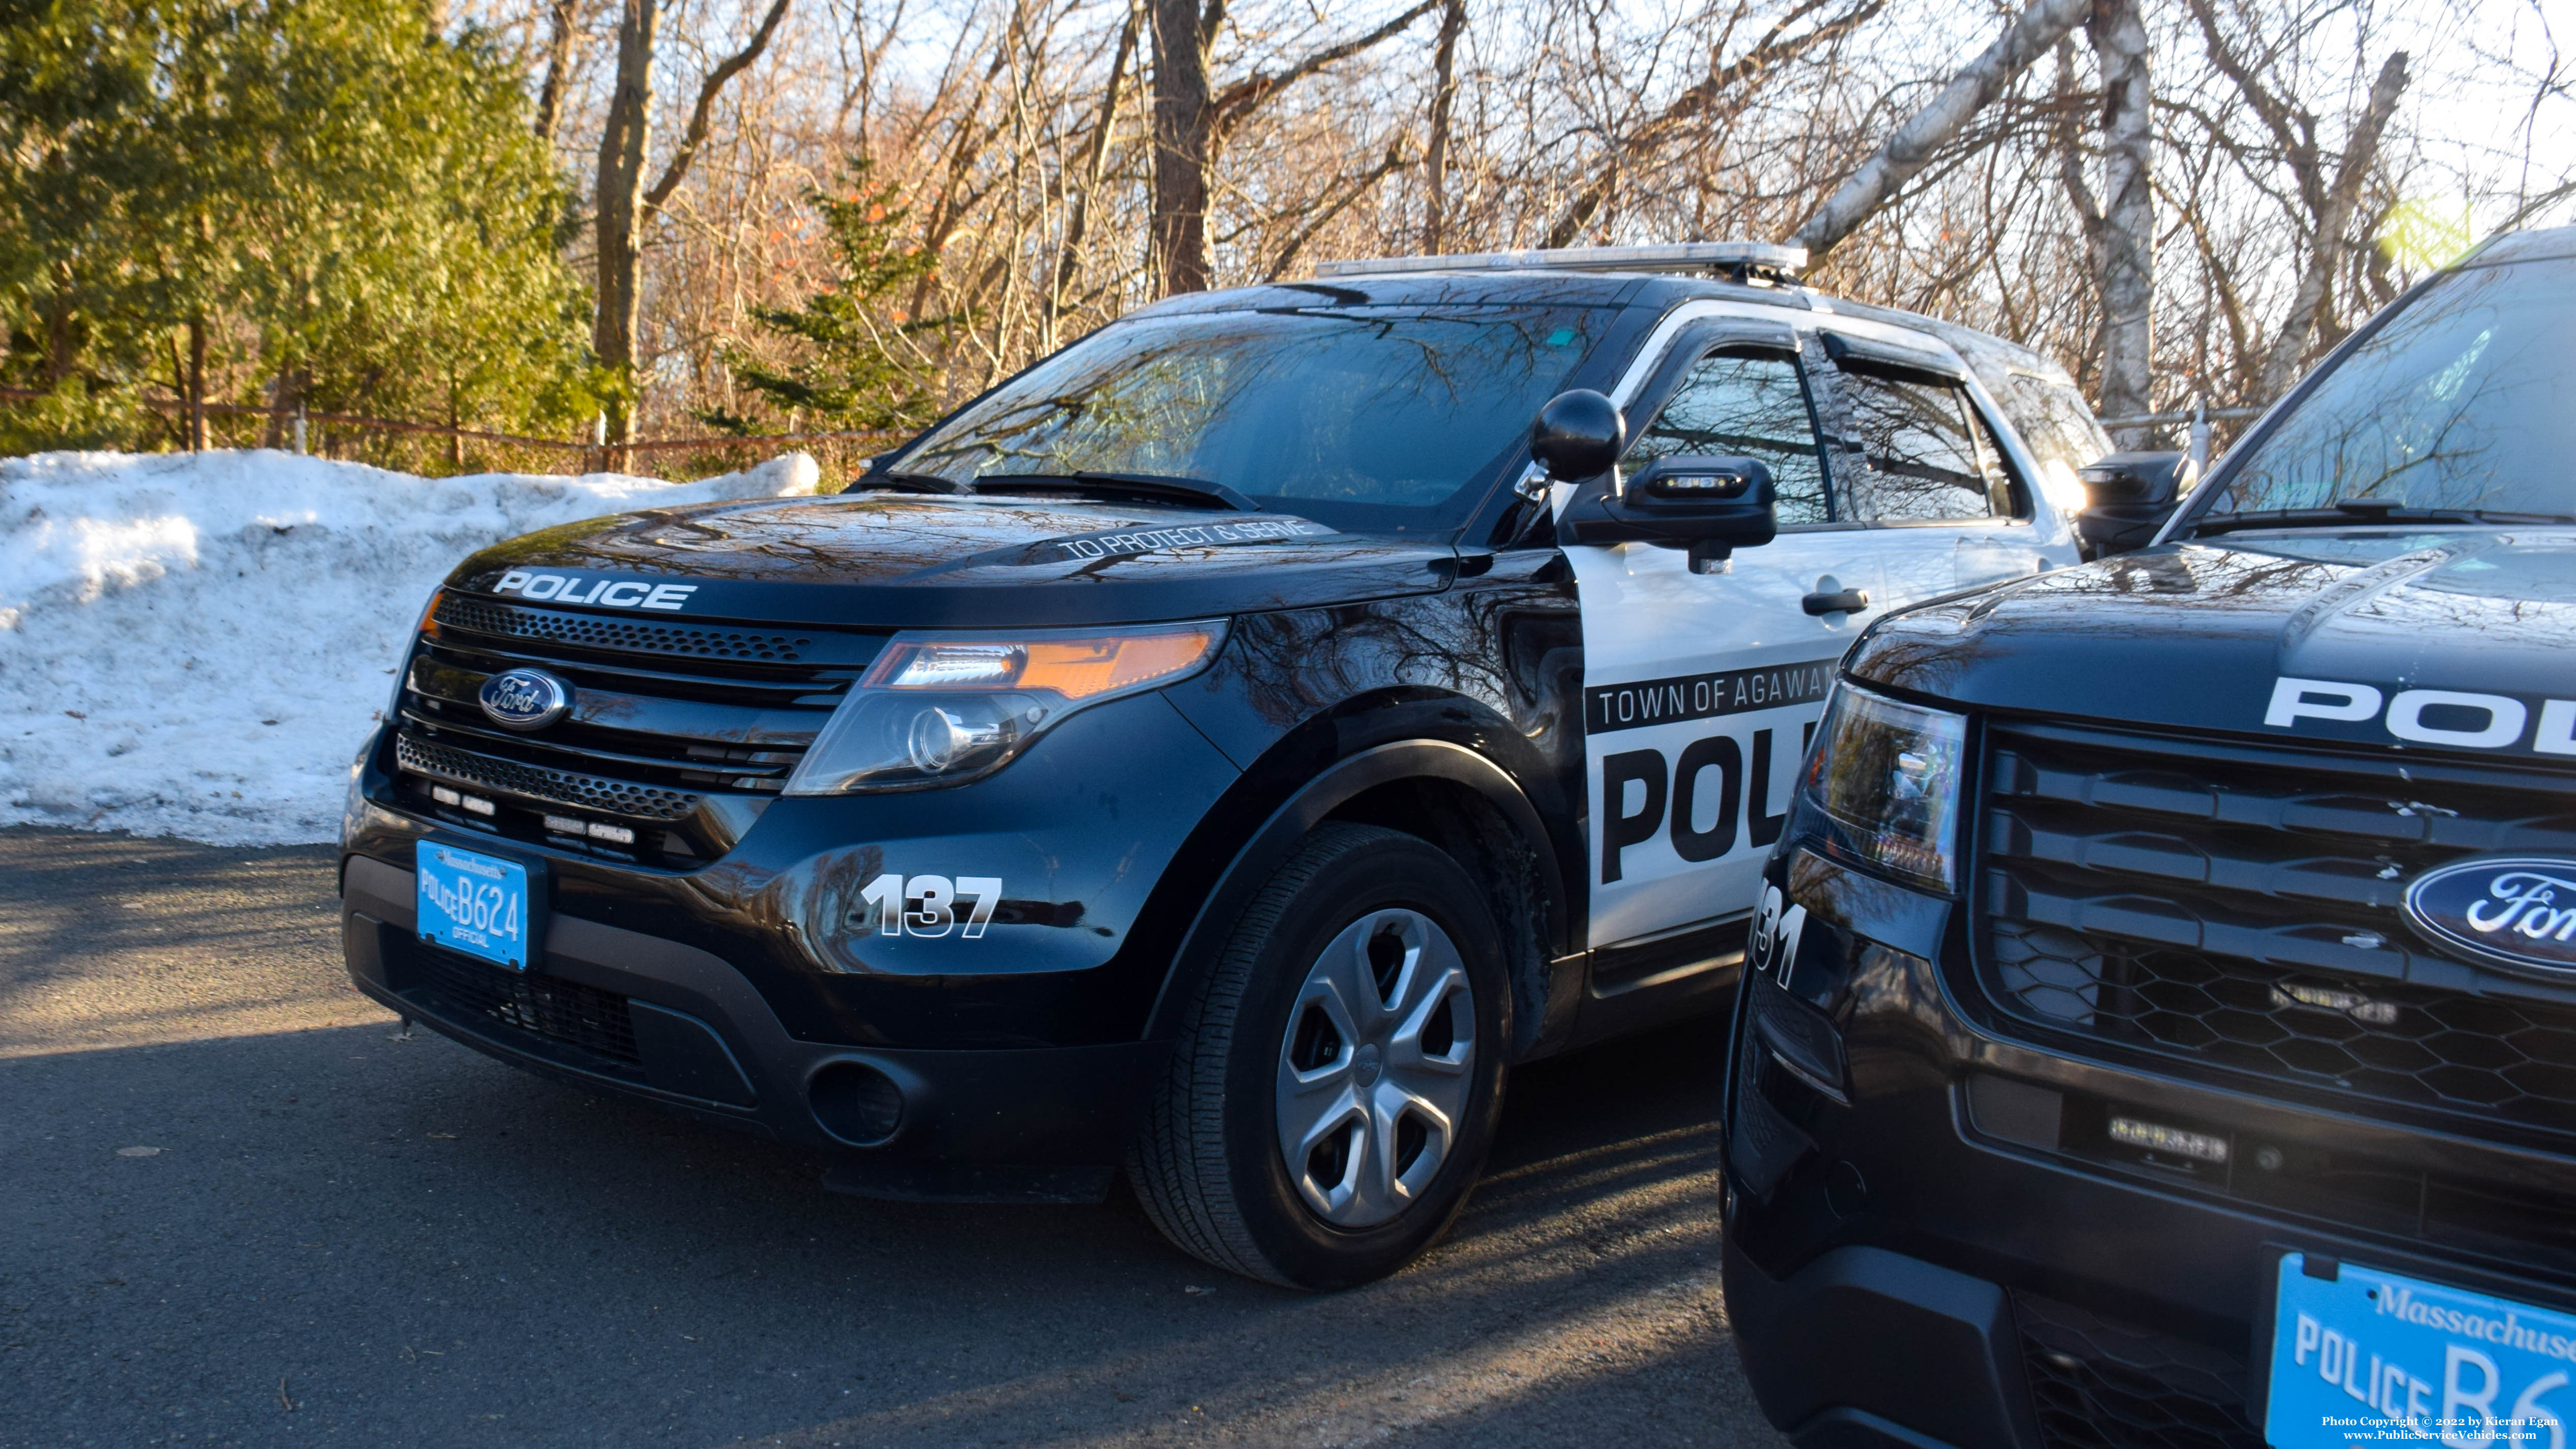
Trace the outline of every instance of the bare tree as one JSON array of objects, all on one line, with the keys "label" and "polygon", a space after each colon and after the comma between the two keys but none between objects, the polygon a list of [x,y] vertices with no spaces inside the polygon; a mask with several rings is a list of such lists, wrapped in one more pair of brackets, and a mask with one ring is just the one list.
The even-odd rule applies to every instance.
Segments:
[{"label": "bare tree", "polygon": [[[752,308],[801,301],[834,275],[804,197],[863,159],[905,246],[937,257],[879,321],[919,350],[949,401],[1165,291],[1297,276],[1321,257],[1794,232],[1840,215],[1815,281],[1841,295],[1930,312],[2006,334],[2061,359],[2111,414],[2260,401],[2271,358],[2309,359],[2431,263],[2374,244],[2400,197],[2469,196],[2483,217],[2545,222],[2576,205],[2576,170],[2534,148],[2576,101],[2547,45],[2492,35],[2417,42],[2423,19],[2341,0],[2011,0],[1976,65],[1930,54],[1924,36],[1959,34],[1957,13],[1924,0],[1723,0],[1660,8],[1600,0],[1374,0],[1359,19],[1304,0],[811,0],[785,10],[746,68],[716,79],[773,4],[657,1],[659,62],[629,91],[603,19],[633,24],[641,0],[573,0],[570,48],[556,61],[557,0],[465,0],[459,18],[507,36],[539,100],[552,74],[561,144],[603,153],[576,259],[603,276],[603,359],[630,371],[636,391],[619,433],[757,405],[734,396],[728,357],[783,363],[794,345],[746,324]],[[2428,92],[2474,67],[2513,72],[2514,135],[2475,138],[2489,171],[2419,179],[2447,121],[2366,95],[2396,49],[2409,84]],[[2195,2],[2260,89],[2332,117],[2275,131],[2211,54]],[[1169,105],[1196,69],[1195,121]],[[2045,20],[2060,32],[2043,46],[2024,29]],[[2310,204],[2348,196],[2338,218]]]},{"label": "bare tree", "polygon": [[1211,90],[1211,50],[1227,15],[1227,0],[1211,0],[1203,10],[1197,0],[1150,0],[1154,61],[1154,199],[1151,260],[1159,289],[1166,294],[1202,290],[1213,284],[1207,230],[1212,171],[1229,132],[1288,87],[1336,63],[1368,51],[1406,29],[1444,0],[1420,0],[1371,31],[1315,50],[1274,70],[1257,69],[1220,90]]},{"label": "bare tree", "polygon": [[[750,66],[768,46],[788,8],[789,0],[774,0],[748,44],[707,72],[682,138],[659,178],[646,189],[643,179],[651,131],[652,73],[660,25],[659,0],[625,0],[619,33],[616,87],[599,149],[596,186],[597,294],[592,346],[599,363],[622,377],[632,377],[639,317],[639,225],[649,213],[662,207],[685,177],[707,135],[716,98],[728,82]],[[635,437],[635,414],[629,398],[615,398],[607,416],[610,441],[623,444]]]},{"label": "bare tree", "polygon": [[[594,197],[597,265],[593,350],[600,365],[623,377],[632,374],[639,316],[637,223],[642,208],[645,160],[650,141],[653,63],[661,17],[659,0],[625,0],[619,27],[615,86],[599,146]],[[634,438],[633,408],[627,397],[613,399],[607,420],[612,440],[623,443]]]},{"label": "bare tree", "polygon": [[1046,297],[1045,342],[1051,344],[1081,264],[1082,248],[1088,232],[1093,198],[1100,189],[1122,102],[1129,63],[1136,51],[1141,13],[1133,8],[1120,30],[1106,83],[1102,88],[1097,113],[1085,143],[1082,171],[1070,198],[1053,281]]},{"label": "bare tree", "polygon": [[533,130],[539,138],[550,143],[555,139],[565,91],[568,86],[577,17],[578,0],[550,0],[548,18],[549,23],[544,72],[536,103]]},{"label": "bare tree", "polygon": [[1438,254],[1444,244],[1449,156],[1456,91],[1456,57],[1467,19],[1465,0],[1446,0],[1434,53],[1434,79],[1424,157],[1425,207],[1423,247],[1426,254]]},{"label": "bare tree", "polygon": [[[2147,39],[2135,0],[2096,0],[2088,31],[2102,74],[2103,200],[2093,246],[2094,282],[2102,307],[2102,355],[2097,409],[2106,416],[2127,419],[2151,412],[2154,274],[2151,132],[2151,85]],[[2115,431],[2114,440],[2124,447],[2143,447],[2152,439],[2140,424]]]},{"label": "bare tree", "polygon": [[1711,46],[1711,70],[1615,143],[1597,171],[1559,214],[1547,233],[1547,247],[1568,247],[1590,226],[1608,201],[1624,169],[1705,116],[1726,96],[1786,63],[1852,33],[1883,10],[1885,0],[1860,0],[1835,18],[1791,34],[1791,27],[1824,7],[1826,0],[1802,0],[1747,52],[1728,64],[1716,65],[1717,47]]},{"label": "bare tree", "polygon": [[2019,75],[2089,16],[2094,0],[2032,0],[1995,42],[1954,76],[1929,104],[1906,120],[1793,234],[1791,240],[1806,249],[1811,260],[1820,260],[1915,176]]},{"label": "bare tree", "polygon": [[2263,359],[2259,388],[2266,400],[2281,395],[2307,357],[2335,274],[2354,249],[2346,234],[2358,199],[2408,79],[2408,55],[2396,51],[2384,62],[2329,177],[2315,116],[2272,89],[2258,68],[2227,39],[2209,0],[2189,0],[2214,65],[2230,79],[2271,134],[2293,175],[2304,212],[2306,256],[2287,313]]}]

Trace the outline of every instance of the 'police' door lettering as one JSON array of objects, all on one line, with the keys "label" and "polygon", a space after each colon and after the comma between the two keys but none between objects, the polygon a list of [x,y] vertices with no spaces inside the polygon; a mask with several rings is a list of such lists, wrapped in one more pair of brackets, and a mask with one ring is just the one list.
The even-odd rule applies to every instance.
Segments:
[{"label": "'police' door lettering", "polygon": [[1796,770],[1836,675],[1835,659],[1808,659],[1792,663],[1586,686],[1587,750],[1594,774],[1590,817],[1593,878],[1590,931],[1594,944],[1635,937],[1741,911],[1754,899],[1762,859],[1784,831]]},{"label": "'police' door lettering", "polygon": [[[1715,860],[1735,849],[1740,823],[1745,844],[1758,851],[1777,842],[1786,823],[1786,801],[1772,801],[1776,729],[1752,731],[1750,781],[1745,778],[1745,751],[1734,736],[1720,734],[1693,740],[1681,750],[1677,769],[1669,770],[1662,750],[1648,749],[1614,753],[1603,756],[1601,790],[1604,826],[1600,848],[1599,881],[1607,885],[1624,879],[1623,851],[1652,840],[1660,831],[1668,833],[1673,854],[1686,863]],[[1816,721],[1802,724],[1798,754],[1811,741]],[[1632,812],[1628,807],[1630,783],[1643,784],[1643,795]],[[1717,792],[1714,812],[1698,808],[1712,788]],[[1703,830],[1695,822],[1713,812],[1715,822]],[[1739,817],[1740,801],[1750,802]]]}]

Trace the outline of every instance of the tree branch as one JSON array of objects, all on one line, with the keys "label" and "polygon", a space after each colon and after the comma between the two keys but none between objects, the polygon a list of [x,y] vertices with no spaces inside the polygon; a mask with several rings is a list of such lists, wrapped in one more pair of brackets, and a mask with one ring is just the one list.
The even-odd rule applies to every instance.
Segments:
[{"label": "tree branch", "polygon": [[2091,0],[2033,0],[1986,50],[1961,70],[1930,103],[1904,122],[1795,232],[1791,241],[1806,248],[1811,263],[1828,253],[1928,164],[1936,152],[2024,70],[2091,15]]},{"label": "tree branch", "polygon": [[2373,86],[2364,113],[2356,123],[2321,211],[2316,215],[2307,266],[2292,301],[2291,310],[2264,364],[2261,386],[2266,401],[2282,394],[2307,351],[2345,246],[2344,235],[2363,183],[2376,160],[2377,147],[2406,85],[2408,56],[2397,51],[2386,61]]},{"label": "tree branch", "polygon": [[1550,226],[1545,245],[1552,249],[1570,245],[1606,204],[1628,159],[1658,144],[1683,125],[1705,113],[1721,94],[1817,46],[1840,38],[1873,18],[1883,8],[1884,0],[1864,0],[1842,16],[1785,40],[1781,38],[1789,25],[1823,7],[1827,0],[1805,0],[1772,26],[1757,44],[1729,65],[1717,66],[1617,143],[1599,171]]},{"label": "tree branch", "polygon": [[788,8],[790,0],[775,0],[749,43],[710,71],[703,81],[686,130],[665,171],[644,196],[644,210],[658,210],[682,182],[710,128],[712,108],[721,90],[737,75],[754,63],[767,48]]},{"label": "tree branch", "polygon": [[1416,4],[1374,30],[1364,35],[1317,50],[1280,72],[1253,74],[1225,88],[1211,102],[1211,130],[1220,136],[1284,88],[1332,64],[1373,47],[1403,31],[1415,21],[1439,6],[1443,0],[1417,0]]},{"label": "tree branch", "polygon": [[1338,197],[1314,211],[1304,226],[1294,233],[1275,259],[1265,280],[1274,281],[1286,274],[1302,251],[1322,229],[1387,176],[1411,163],[1398,146],[1391,146],[1375,167],[1348,182]]}]

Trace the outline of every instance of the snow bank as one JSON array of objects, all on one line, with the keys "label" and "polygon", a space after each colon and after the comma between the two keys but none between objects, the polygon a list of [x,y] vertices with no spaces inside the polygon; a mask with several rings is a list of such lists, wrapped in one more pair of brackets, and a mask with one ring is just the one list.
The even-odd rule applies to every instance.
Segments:
[{"label": "snow bank", "polygon": [[469,551],[517,534],[634,508],[813,493],[819,472],[811,458],[792,453],[745,472],[684,485],[611,474],[575,478],[497,474],[435,479],[265,450],[153,456],[68,452],[0,460],[0,824],[42,823],[240,844],[315,842],[334,838],[352,755],[389,699],[399,653],[431,588]]}]

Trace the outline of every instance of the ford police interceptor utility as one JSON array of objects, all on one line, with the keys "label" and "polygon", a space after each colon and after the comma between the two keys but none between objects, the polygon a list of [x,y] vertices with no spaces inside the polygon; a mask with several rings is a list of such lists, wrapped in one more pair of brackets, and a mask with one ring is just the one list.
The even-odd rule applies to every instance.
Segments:
[{"label": "ford police interceptor utility", "polygon": [[2576,229],[2502,237],[2384,310],[2253,428],[2165,526],[2162,545],[1880,620],[1852,653],[1770,872],[1730,1072],[1725,1280],[1732,1321],[1762,1405],[1800,1444],[2335,1449],[2360,1441],[2563,1449],[2576,1408],[2576,310]]},{"label": "ford police interceptor utility", "polygon": [[[1889,606],[2076,561],[2052,488],[2102,447],[2061,373],[2006,345],[1898,314],[1849,308],[1795,285],[1778,249],[1698,243],[1682,248],[1343,264],[1321,279],[1173,299],[1100,330],[970,403],[835,496],[640,512],[518,538],[466,560],[428,604],[386,725],[358,761],[343,845],[346,959],[358,987],[394,1010],[529,1070],[832,1152],[831,1187],[912,1198],[1086,1200],[1122,1170],[1172,1240],[1221,1267],[1309,1288],[1353,1283],[1403,1262],[1456,1213],[1491,1137],[1507,1065],[1724,1002],[1801,752],[1848,641]],[[2007,421],[2018,399],[2040,451]]]}]

